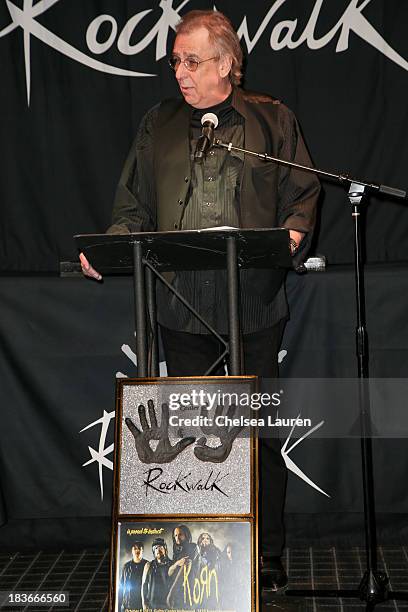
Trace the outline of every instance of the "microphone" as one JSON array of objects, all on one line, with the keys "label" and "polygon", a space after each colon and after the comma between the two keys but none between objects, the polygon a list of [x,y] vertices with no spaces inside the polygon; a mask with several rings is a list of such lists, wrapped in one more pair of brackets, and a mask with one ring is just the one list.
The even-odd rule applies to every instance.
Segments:
[{"label": "microphone", "polygon": [[203,115],[201,121],[202,127],[202,134],[199,139],[198,139],[194,156],[194,160],[201,163],[207,152],[213,145],[214,141],[214,131],[217,127],[219,122],[217,116],[213,113],[207,113]]}]

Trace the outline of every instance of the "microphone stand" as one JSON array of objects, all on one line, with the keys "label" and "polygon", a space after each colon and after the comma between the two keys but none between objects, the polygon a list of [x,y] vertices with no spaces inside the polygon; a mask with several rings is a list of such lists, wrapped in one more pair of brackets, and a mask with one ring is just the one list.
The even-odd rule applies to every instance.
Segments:
[{"label": "microphone stand", "polygon": [[337,174],[273,157],[265,153],[260,153],[233,146],[216,139],[213,146],[240,152],[270,162],[333,179],[343,185],[348,186],[348,198],[352,208],[352,217],[354,224],[354,269],[356,293],[356,354],[358,369],[358,401],[360,413],[361,433],[361,450],[363,485],[366,562],[366,568],[358,588],[354,590],[329,589],[293,590],[286,591],[287,596],[359,598],[366,602],[366,610],[373,610],[376,604],[390,599],[408,600],[408,593],[389,591],[388,586],[389,579],[386,573],[378,570],[376,540],[376,523],[372,442],[370,431],[370,397],[369,392],[368,337],[366,326],[364,268],[362,249],[361,207],[367,190],[406,200],[407,196],[405,191],[384,185],[352,178],[347,174]]}]

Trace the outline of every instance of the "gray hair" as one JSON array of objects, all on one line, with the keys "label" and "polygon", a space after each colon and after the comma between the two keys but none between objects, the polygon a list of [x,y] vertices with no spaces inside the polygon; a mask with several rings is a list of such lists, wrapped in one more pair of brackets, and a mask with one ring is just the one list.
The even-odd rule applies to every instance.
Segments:
[{"label": "gray hair", "polygon": [[239,85],[242,78],[242,74],[243,54],[238,37],[229,19],[222,12],[207,10],[193,10],[184,15],[176,27],[176,34],[188,34],[201,27],[207,28],[209,36],[209,41],[217,51],[220,57],[228,55],[232,60],[231,70],[229,74],[229,79],[233,85]]}]

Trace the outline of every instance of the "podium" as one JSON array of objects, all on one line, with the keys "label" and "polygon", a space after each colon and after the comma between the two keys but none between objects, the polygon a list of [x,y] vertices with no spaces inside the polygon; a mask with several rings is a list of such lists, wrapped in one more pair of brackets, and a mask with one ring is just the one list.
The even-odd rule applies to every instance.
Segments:
[{"label": "podium", "polygon": [[[121,606],[122,590],[120,576],[134,534],[147,550],[152,544],[153,534],[159,534],[164,545],[176,528],[188,529],[198,544],[202,535],[213,537],[234,547],[243,544],[239,575],[230,580],[213,568],[211,572],[217,584],[216,602],[214,598],[214,583],[207,582],[206,597],[195,600],[197,581],[185,574],[182,584],[188,587],[181,605],[175,581],[161,610],[200,609],[207,612],[214,609],[259,612],[257,523],[258,489],[258,444],[249,426],[218,426],[217,415],[233,415],[242,406],[223,401],[211,410],[202,402],[198,418],[196,404],[180,410],[180,420],[173,424],[169,415],[172,401],[179,395],[196,397],[201,390],[219,395],[224,388],[227,397],[251,396],[256,389],[256,377],[242,377],[241,352],[239,269],[277,270],[272,276],[272,295],[278,291],[288,268],[292,267],[288,229],[236,229],[218,228],[209,230],[193,230],[115,235],[81,235],[75,237],[78,247],[101,274],[133,273],[134,285],[138,379],[117,381],[117,391],[110,587],[110,610],[117,612]],[[225,347],[225,351],[209,370],[229,355],[229,377],[158,378],[158,357],[155,282],[157,277]],[[172,285],[168,273],[191,270],[226,270],[229,343],[218,334]],[[241,584],[243,591],[235,602],[236,580]],[[148,331],[150,325],[153,338],[148,349]],[[190,416],[193,429],[185,429]],[[150,447],[150,440],[159,441],[156,447]],[[220,579],[220,597],[218,601],[218,579]]]},{"label": "podium", "polygon": [[[144,232],[115,235],[103,234],[75,235],[76,245],[101,274],[114,274],[133,273],[134,283],[136,346],[138,377],[157,376],[159,372],[158,361],[157,320],[155,294],[155,278],[159,278],[220,342],[224,347],[224,352],[210,368],[208,373],[229,354],[230,364],[230,375],[242,375],[240,340],[241,335],[239,319],[239,269],[275,269],[277,273],[273,282],[277,291],[283,281],[287,269],[292,268],[292,261],[289,246],[289,231],[281,228],[255,229],[216,228],[212,229],[159,232]],[[177,291],[163,273],[194,270],[218,270],[225,269],[227,273],[227,288],[229,343],[225,341]],[[152,328],[152,341],[148,347],[148,325]]]}]

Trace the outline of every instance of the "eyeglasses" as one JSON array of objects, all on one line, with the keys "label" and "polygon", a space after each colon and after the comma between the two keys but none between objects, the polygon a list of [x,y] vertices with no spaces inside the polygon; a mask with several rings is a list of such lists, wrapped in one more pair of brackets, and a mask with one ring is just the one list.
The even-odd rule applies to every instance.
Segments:
[{"label": "eyeglasses", "polygon": [[195,72],[200,64],[212,60],[220,58],[216,57],[212,57],[204,60],[196,60],[191,58],[187,58],[183,60],[176,56],[172,56],[167,60],[172,70],[176,72],[181,62],[190,72]]}]

